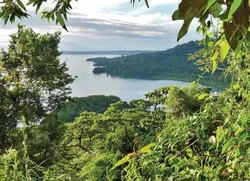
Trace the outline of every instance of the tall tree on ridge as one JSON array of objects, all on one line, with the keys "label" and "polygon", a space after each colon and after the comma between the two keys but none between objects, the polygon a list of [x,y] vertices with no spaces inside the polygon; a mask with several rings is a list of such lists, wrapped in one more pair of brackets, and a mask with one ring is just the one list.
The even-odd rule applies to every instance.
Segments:
[{"label": "tall tree on ridge", "polygon": [[10,43],[7,51],[2,49],[0,53],[0,91],[1,95],[0,102],[0,114],[1,112],[0,121],[0,135],[1,143],[8,142],[7,133],[11,133],[21,121],[23,117],[27,125],[31,125],[33,123],[37,123],[43,120],[45,117],[56,109],[66,101],[70,92],[70,88],[67,86],[75,80],[67,73],[68,68],[67,68],[66,63],[60,63],[59,58],[61,53],[58,51],[58,47],[60,40],[60,32],[42,35],[34,32],[31,28],[26,28],[23,26],[19,25],[17,33],[11,35]]}]

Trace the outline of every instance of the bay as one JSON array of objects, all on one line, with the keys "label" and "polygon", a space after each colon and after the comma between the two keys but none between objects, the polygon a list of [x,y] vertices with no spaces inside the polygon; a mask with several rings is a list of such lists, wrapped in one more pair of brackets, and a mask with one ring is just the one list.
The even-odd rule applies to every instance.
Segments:
[{"label": "bay", "polygon": [[145,98],[144,94],[154,90],[161,87],[174,85],[179,86],[187,86],[191,83],[179,81],[165,80],[153,80],[131,79],[126,79],[117,77],[113,77],[105,74],[99,74],[97,75],[92,73],[93,68],[93,62],[89,62],[85,61],[89,58],[102,57],[113,57],[117,55],[74,55],[62,54],[60,58],[61,61],[66,61],[67,65],[69,68],[69,73],[73,76],[78,76],[74,83],[70,85],[72,89],[72,93],[71,96],[76,97],[82,97],[92,95],[115,95],[119,97],[124,101],[130,101],[134,99]]}]

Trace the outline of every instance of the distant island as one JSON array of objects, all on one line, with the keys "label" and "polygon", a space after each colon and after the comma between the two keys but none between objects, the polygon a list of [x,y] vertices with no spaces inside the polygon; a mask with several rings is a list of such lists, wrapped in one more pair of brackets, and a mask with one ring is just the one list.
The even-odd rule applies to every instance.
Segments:
[{"label": "distant island", "polygon": [[125,55],[123,56],[139,54],[144,53],[154,52],[156,51],[146,50],[119,50],[115,51],[62,51],[63,54],[72,55]]},{"label": "distant island", "polygon": [[[149,80],[173,80],[188,81],[188,82],[197,80],[202,73],[195,64],[195,61],[188,60],[188,55],[197,51],[203,47],[197,45],[197,43],[193,41],[189,42],[164,51],[150,52],[145,52],[137,54],[111,58],[102,57],[92,58],[86,60],[94,62],[94,66],[93,73],[98,74],[105,73],[109,75],[124,78],[151,79]],[[217,71],[213,74],[209,73],[204,74],[200,82],[204,85],[210,86],[212,87],[223,88],[229,85],[229,79],[225,80],[221,78],[222,71]]]}]

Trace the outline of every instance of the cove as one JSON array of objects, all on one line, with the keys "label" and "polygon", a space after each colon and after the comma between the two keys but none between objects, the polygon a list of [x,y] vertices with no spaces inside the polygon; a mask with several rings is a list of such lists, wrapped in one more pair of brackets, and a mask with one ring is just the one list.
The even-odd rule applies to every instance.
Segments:
[{"label": "cove", "polygon": [[169,86],[173,85],[178,86],[187,86],[191,83],[179,81],[165,80],[153,80],[131,79],[126,79],[117,77],[113,77],[105,74],[101,74],[97,75],[92,73],[93,68],[93,62],[88,62],[85,60],[89,58],[102,57],[113,57],[117,55],[76,55],[62,54],[60,58],[61,61],[66,61],[67,65],[69,68],[69,73],[73,76],[78,76],[74,83],[70,85],[72,89],[72,93],[71,96],[76,97],[82,97],[92,95],[114,95],[120,97],[124,101],[130,101],[134,99],[145,98],[144,94],[146,93],[165,86]]}]

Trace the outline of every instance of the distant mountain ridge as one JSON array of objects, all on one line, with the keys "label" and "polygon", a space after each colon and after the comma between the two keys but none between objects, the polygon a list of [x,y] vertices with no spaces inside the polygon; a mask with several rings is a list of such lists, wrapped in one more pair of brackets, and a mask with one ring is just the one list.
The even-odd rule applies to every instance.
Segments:
[{"label": "distant mountain ridge", "polygon": [[114,51],[62,51],[63,54],[74,55],[133,55],[143,53],[155,52],[156,51],[148,50],[116,50]]},{"label": "distant mountain ridge", "polygon": [[[198,79],[199,75],[203,73],[198,68],[195,64],[195,61],[188,61],[188,55],[193,53],[197,51],[203,47],[199,45],[194,41],[190,41],[190,42],[182,44],[170,49],[164,51],[150,52],[146,52],[134,55],[125,56],[110,58],[101,57],[95,58],[90,58],[86,61],[93,61],[95,67],[93,71],[94,74],[106,73],[109,75],[124,78],[152,79],[155,80],[173,80],[190,81],[194,81]],[[208,73],[204,75],[204,78],[201,82],[207,85],[214,86],[225,84],[224,80],[218,80],[222,73],[218,71],[212,75]]]}]

